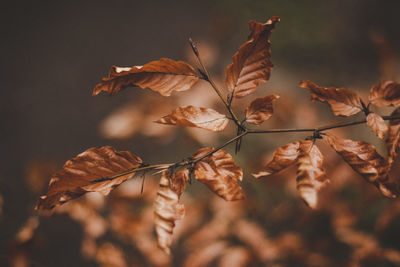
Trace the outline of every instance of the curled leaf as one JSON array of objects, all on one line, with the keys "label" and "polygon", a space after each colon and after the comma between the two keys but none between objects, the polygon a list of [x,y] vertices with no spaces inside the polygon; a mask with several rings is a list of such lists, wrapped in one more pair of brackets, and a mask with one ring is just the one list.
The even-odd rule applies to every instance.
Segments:
[{"label": "curled leaf", "polygon": [[272,103],[277,99],[280,97],[277,95],[269,95],[263,98],[258,98],[252,101],[246,110],[246,121],[249,123],[257,125],[260,124],[271,117],[273,113],[273,107]]},{"label": "curled leaf", "polygon": [[393,81],[387,81],[385,82],[379,83],[373,86],[370,91],[369,100],[372,104],[379,106],[399,106],[400,104],[400,84]]},{"label": "curled leaf", "polygon": [[397,193],[394,191],[392,186],[388,182],[388,165],[385,159],[378,153],[373,145],[362,141],[355,141],[348,139],[343,139],[330,134],[326,134],[323,139],[336,151],[349,165],[369,182],[375,185],[381,192],[385,196],[392,198],[396,197]]},{"label": "curled leaf", "polygon": [[226,85],[229,91],[234,93],[235,97],[240,98],[248,95],[255,91],[259,83],[268,81],[273,65],[271,61],[271,54],[270,35],[275,26],[275,23],[280,21],[280,18],[274,16],[264,24],[253,21],[248,22],[251,32],[248,39],[239,49],[232,58],[234,62],[226,68]]},{"label": "curled leaf", "polygon": [[291,143],[287,144],[275,150],[273,154],[273,159],[265,165],[262,170],[252,175],[256,178],[259,178],[263,176],[267,176],[278,172],[286,168],[295,163],[299,155],[302,150],[306,151],[308,149],[312,146],[312,141],[305,141],[301,140]]},{"label": "curled leaf", "polygon": [[[194,169],[194,174],[195,178],[204,184],[215,193],[226,200],[230,201],[243,199],[244,195],[241,188],[238,183],[239,179],[241,182],[243,175],[242,169],[236,165],[234,161],[230,155],[222,150],[219,150],[214,153],[202,159],[195,164]],[[191,155],[194,160],[202,157],[213,150],[215,148],[203,148]]]},{"label": "curled leaf", "polygon": [[[392,120],[389,122],[389,126],[388,135],[386,139],[386,146],[389,153],[389,157],[388,159],[389,165],[391,165],[397,156],[400,149],[400,119],[395,119],[397,120]],[[398,108],[390,115],[393,116],[399,116],[400,114],[400,108]]]},{"label": "curled leaf", "polygon": [[158,241],[158,245],[168,254],[170,254],[170,248],[172,241],[172,235],[176,220],[183,218],[184,214],[184,206],[179,203],[180,194],[171,189],[170,182],[170,172],[165,170],[162,174],[159,184],[159,188],[154,203],[154,223]]},{"label": "curled leaf", "polygon": [[139,167],[142,163],[141,159],[127,151],[116,152],[113,148],[109,146],[98,148],[91,148],[80,154],[76,157],[66,162],[61,171],[53,175],[50,181],[48,191],[46,195],[40,197],[37,202],[36,209],[51,209],[88,192],[99,192],[106,195],[117,186],[134,175],[134,173],[122,175],[114,179],[93,183],[91,181],[101,178],[112,177],[133,169]]},{"label": "curled leaf", "polygon": [[163,124],[168,124],[172,125],[181,126],[195,127],[204,129],[212,131],[220,131],[224,129],[227,125],[229,121],[225,115],[221,114],[214,110],[209,108],[196,107],[192,106],[183,106],[176,109],[170,114],[163,117],[155,122]]},{"label": "curled leaf", "polygon": [[171,189],[178,194],[179,197],[182,194],[186,187],[186,184],[189,179],[189,172],[186,168],[170,175]]},{"label": "curled leaf", "polygon": [[194,68],[187,63],[182,61],[176,61],[166,58],[162,58],[158,61],[153,61],[143,66],[125,67],[121,67],[113,66],[108,77],[102,79],[102,83],[97,84],[93,91],[93,95],[97,95],[102,91],[108,92],[110,95],[114,95],[123,89],[129,86],[138,86],[142,88],[149,88],[159,93],[164,96],[170,96],[173,91],[184,91],[188,90],[198,81],[199,77]]},{"label": "curled leaf", "polygon": [[383,139],[385,134],[388,130],[388,127],[382,117],[375,113],[369,113],[366,119],[367,123],[376,133],[378,138]]},{"label": "curled leaf", "polygon": [[325,184],[330,183],[322,166],[323,160],[323,156],[317,146],[313,145],[311,148],[307,148],[301,147],[301,151],[297,161],[297,189],[300,195],[307,205],[312,208],[316,208],[318,201],[318,192]]},{"label": "curled leaf", "polygon": [[362,106],[359,98],[357,94],[345,88],[336,88],[330,87],[328,88],[324,87],[320,87],[310,81],[303,81],[300,83],[300,87],[310,90],[312,101],[317,100],[322,102],[326,102],[330,105],[334,115],[338,115],[347,116],[354,115],[362,110]]}]

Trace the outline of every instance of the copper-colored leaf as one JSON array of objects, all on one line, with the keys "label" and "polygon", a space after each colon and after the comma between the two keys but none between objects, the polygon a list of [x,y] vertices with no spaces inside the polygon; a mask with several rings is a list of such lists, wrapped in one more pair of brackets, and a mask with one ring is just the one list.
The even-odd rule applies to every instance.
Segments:
[{"label": "copper-colored leaf", "polygon": [[311,91],[311,97],[313,101],[318,100],[322,102],[326,102],[330,105],[332,110],[335,115],[339,115],[348,116],[356,114],[362,110],[362,106],[359,98],[357,94],[345,88],[336,88],[330,87],[328,88],[324,87],[320,87],[310,81],[303,81],[300,83],[300,87],[307,89]]},{"label": "copper-colored leaf", "polygon": [[373,86],[370,91],[369,100],[372,104],[379,106],[399,106],[400,104],[400,83],[398,83],[391,81],[387,81],[385,82],[379,83]]},{"label": "copper-colored leaf", "polygon": [[318,196],[317,194],[320,189],[329,182],[329,181],[323,168],[322,167],[323,160],[323,156],[319,150],[316,145],[312,145],[311,148],[307,148],[301,147],[301,151],[297,161],[297,189],[300,195],[307,205],[312,208],[316,208],[318,201]]},{"label": "copper-colored leaf", "polygon": [[388,165],[385,159],[377,152],[375,147],[372,145],[363,141],[355,141],[348,139],[343,139],[330,134],[324,135],[324,140],[341,155],[344,160],[357,172],[365,178],[369,182],[375,185],[381,192],[383,194],[388,197],[394,198],[397,194],[392,186],[388,182]]},{"label": "copper-colored leaf", "polygon": [[221,114],[214,110],[209,108],[196,107],[192,106],[183,106],[176,109],[170,114],[163,117],[155,122],[163,124],[168,124],[180,126],[196,127],[212,131],[220,131],[224,129],[227,125],[229,121],[225,115]]},{"label": "copper-colored leaf", "polygon": [[[241,188],[238,183],[238,180],[242,181],[243,174],[242,169],[236,165],[234,161],[230,155],[222,150],[218,150],[218,151],[204,158],[195,164],[194,174],[196,179],[203,183],[219,196],[229,201],[234,200],[239,200],[245,198]],[[202,148],[193,154],[191,158],[196,159],[202,157],[214,149],[215,148]]]},{"label": "copper-colored leaf", "polygon": [[367,124],[376,132],[378,138],[383,139],[385,134],[388,130],[388,127],[382,117],[375,113],[369,113],[366,119],[367,120]]},{"label": "copper-colored leaf", "polygon": [[278,172],[286,168],[295,163],[299,155],[301,150],[306,150],[310,148],[312,144],[312,141],[306,141],[301,140],[291,143],[287,144],[275,150],[273,154],[273,159],[265,165],[262,170],[252,175],[256,178],[259,178],[263,176],[267,176]]},{"label": "copper-colored leaf", "polygon": [[184,206],[179,203],[180,194],[171,189],[170,182],[170,171],[164,171],[161,178],[159,183],[159,187],[156,198],[154,204],[154,218],[155,228],[157,235],[158,241],[158,245],[168,254],[170,254],[170,248],[172,241],[172,235],[176,220],[183,218],[184,214]]},{"label": "copper-colored leaf", "polygon": [[226,85],[229,91],[234,93],[235,97],[240,98],[248,95],[255,91],[260,82],[265,82],[269,79],[271,70],[273,66],[271,60],[270,35],[275,26],[275,23],[280,21],[280,17],[273,17],[264,24],[253,21],[248,22],[251,32],[249,38],[239,49],[237,53],[232,57],[233,63],[228,66],[226,70]]},{"label": "copper-colored leaf", "polygon": [[166,58],[162,58],[158,61],[153,61],[143,66],[125,67],[121,67],[113,66],[108,77],[102,79],[102,82],[95,87],[93,91],[93,95],[97,95],[102,91],[108,92],[110,95],[114,95],[123,89],[129,86],[138,86],[142,88],[149,88],[159,93],[164,96],[170,96],[173,91],[184,91],[189,89],[198,81],[199,77],[194,68],[185,62],[181,61],[176,61]]},{"label": "copper-colored leaf", "polygon": [[178,196],[182,194],[186,187],[186,184],[189,179],[189,173],[188,169],[185,168],[175,173],[170,175],[171,184],[171,188],[174,192],[178,194]]},{"label": "copper-colored leaf", "polygon": [[116,152],[113,148],[109,146],[98,148],[91,148],[80,154],[76,157],[66,162],[61,171],[53,175],[50,181],[47,194],[39,198],[36,207],[38,209],[49,209],[62,204],[70,200],[78,197],[88,192],[99,192],[106,195],[117,186],[134,175],[134,173],[123,175],[114,179],[95,183],[90,182],[96,179],[115,176],[140,166],[142,162],[140,158],[127,151]]},{"label": "copper-colored leaf", "polygon": [[[397,156],[399,151],[400,151],[400,119],[395,119],[397,120],[392,120],[389,122],[389,126],[388,135],[386,139],[386,146],[389,153],[388,163],[391,165]],[[393,116],[400,116],[400,108],[398,108],[390,115]]]},{"label": "copper-colored leaf", "polygon": [[269,95],[263,98],[258,98],[252,101],[246,110],[246,121],[249,123],[257,125],[260,124],[271,117],[273,113],[273,107],[272,103],[277,99],[280,97],[277,95]]}]

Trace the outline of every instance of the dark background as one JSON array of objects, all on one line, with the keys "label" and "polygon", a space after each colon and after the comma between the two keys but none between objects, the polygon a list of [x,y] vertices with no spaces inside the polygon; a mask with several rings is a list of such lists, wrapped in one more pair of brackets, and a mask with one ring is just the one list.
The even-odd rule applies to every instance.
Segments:
[{"label": "dark background", "polygon": [[[360,90],[366,90],[380,79],[399,79],[400,31],[399,9],[400,1],[349,0],[331,1],[212,1],[9,1],[1,7],[1,68],[0,114],[1,128],[0,193],[3,197],[3,214],[0,220],[0,265],[7,266],[7,245],[32,211],[38,194],[31,193],[25,182],[26,167],[31,160],[51,160],[61,167],[66,160],[93,146],[112,145],[117,148],[134,151],[146,159],[157,158],[169,163],[168,156],[171,147],[166,144],[162,146],[144,137],[123,141],[112,141],[104,139],[98,134],[98,126],[101,120],[114,109],[136,94],[141,97],[144,90],[134,89],[127,90],[112,98],[105,96],[91,97],[91,90],[108,71],[111,65],[125,66],[138,65],[163,57],[184,61],[188,37],[209,42],[218,48],[217,60],[211,70],[219,76],[248,34],[247,22],[251,19],[264,22],[273,15],[281,16],[281,21],[272,35],[272,58],[275,66],[271,78],[286,75],[291,83],[285,90],[299,90],[297,85],[300,80],[309,79],[319,84],[350,87]],[[50,235],[57,236],[54,241],[63,242],[64,252],[50,251],[41,251],[38,257],[42,263],[35,266],[86,266],[79,257],[79,241],[74,239],[76,227],[59,219],[51,223],[47,221]],[[179,158],[192,152],[182,147],[176,150]],[[58,240],[59,232],[71,232],[68,238],[61,234],[63,240]]]}]

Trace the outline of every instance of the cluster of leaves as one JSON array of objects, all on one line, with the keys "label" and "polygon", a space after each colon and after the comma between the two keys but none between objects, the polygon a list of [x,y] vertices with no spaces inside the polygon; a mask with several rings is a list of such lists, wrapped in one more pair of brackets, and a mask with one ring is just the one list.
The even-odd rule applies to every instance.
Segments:
[{"label": "cluster of leaves", "polygon": [[[313,100],[318,100],[330,104],[335,115],[350,116],[362,111],[367,115],[366,120],[357,123],[368,123],[381,139],[388,132],[386,140],[390,154],[388,160],[379,155],[374,146],[365,142],[344,139],[323,132],[330,129],[351,125],[336,125],[312,129],[272,130],[263,131],[248,128],[247,124],[259,125],[270,118],[273,113],[273,102],[280,97],[274,94],[252,100],[244,112],[244,118],[240,120],[232,108],[232,103],[235,98],[242,98],[253,93],[261,82],[268,81],[272,67],[271,59],[270,36],[279,18],[274,16],[264,24],[251,21],[249,38],[233,57],[233,62],[226,69],[226,79],[225,83],[228,93],[226,99],[212,80],[201,60],[196,46],[191,42],[192,49],[199,61],[201,68],[197,70],[187,63],[164,58],[142,66],[126,67],[112,67],[109,76],[94,88],[93,95],[97,95],[103,91],[113,95],[130,86],[137,86],[150,89],[164,96],[169,96],[174,92],[190,90],[199,80],[207,81],[220,98],[226,109],[227,116],[211,108],[191,106],[181,106],[154,122],[161,124],[199,128],[215,132],[224,130],[231,119],[237,128],[237,135],[220,146],[201,148],[186,159],[175,163],[153,165],[143,162],[141,158],[127,151],[116,151],[111,147],[91,148],[65,163],[62,170],[51,177],[47,194],[39,198],[36,208],[48,210],[61,205],[88,192],[99,192],[106,195],[117,186],[134,176],[138,172],[154,170],[161,174],[157,195],[154,201],[154,220],[159,246],[169,254],[175,222],[184,215],[184,209],[180,199],[188,181],[193,177],[208,187],[212,192],[226,200],[240,200],[244,198],[244,194],[239,184],[243,177],[243,170],[236,165],[231,155],[221,149],[232,143],[236,142],[236,151],[240,150],[241,138],[248,134],[278,132],[313,132],[312,136],[291,143],[277,149],[274,153],[273,159],[260,171],[253,175],[257,178],[275,173],[293,164],[297,164],[297,186],[299,194],[310,207],[316,208],[318,191],[329,182],[323,167],[323,156],[314,142],[322,138],[337,151],[352,168],[377,187],[386,196],[392,198],[398,196],[397,185],[389,182],[388,174],[399,149],[400,125],[399,109],[395,110],[391,116],[383,118],[370,110],[370,104],[381,106],[400,106],[400,84],[393,82],[380,83],[372,88],[369,98],[370,102],[367,106],[356,94],[344,88],[322,88],[308,81],[302,82],[300,86],[309,89]],[[390,125],[386,125],[384,119],[391,120]]]}]

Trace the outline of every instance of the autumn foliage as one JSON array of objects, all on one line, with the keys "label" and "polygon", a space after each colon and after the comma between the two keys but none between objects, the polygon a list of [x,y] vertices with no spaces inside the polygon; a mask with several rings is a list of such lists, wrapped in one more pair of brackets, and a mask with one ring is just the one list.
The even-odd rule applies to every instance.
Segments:
[{"label": "autumn foliage", "polygon": [[[151,172],[161,176],[154,202],[154,225],[159,247],[166,253],[170,253],[176,221],[184,217],[185,210],[180,198],[191,180],[199,181],[219,197],[228,201],[245,199],[247,193],[242,189],[243,171],[236,163],[231,155],[222,149],[234,143],[239,154],[242,137],[257,134],[296,132],[309,133],[302,139],[293,141],[276,149],[268,162],[264,166],[252,171],[254,177],[261,178],[278,173],[292,166],[296,169],[296,186],[299,196],[310,208],[317,209],[320,190],[331,183],[324,166],[324,156],[317,144],[321,141],[330,146],[360,176],[373,185],[387,198],[396,198],[399,194],[398,185],[390,179],[389,175],[400,149],[400,84],[393,81],[380,82],[372,86],[368,99],[361,99],[357,93],[347,88],[322,87],[310,81],[301,81],[299,86],[311,92],[311,100],[327,103],[335,116],[352,116],[363,112],[364,119],[355,121],[339,123],[320,127],[301,129],[275,129],[259,130],[251,126],[261,124],[273,116],[275,106],[285,101],[276,92],[251,100],[246,108],[239,113],[233,108],[233,102],[237,99],[251,96],[260,84],[269,80],[273,66],[271,59],[271,34],[280,21],[279,17],[273,17],[265,23],[249,21],[250,33],[248,39],[232,57],[232,63],[227,66],[225,73],[225,91],[221,90],[213,81],[202,61],[200,52],[193,41],[189,42],[199,62],[198,68],[181,61],[164,58],[146,64],[142,66],[122,67],[113,66],[108,76],[93,88],[93,96],[105,92],[112,96],[129,87],[148,88],[166,97],[191,89],[200,80],[208,82],[219,98],[225,112],[217,111],[209,107],[200,107],[189,105],[170,108],[170,112],[154,121],[154,123],[185,127],[193,127],[215,132],[224,131],[229,123],[235,126],[235,132],[232,138],[221,144],[200,149],[178,162],[162,164],[152,164],[145,162],[139,157],[127,151],[117,151],[111,147],[90,148],[64,164],[61,170],[51,177],[47,193],[39,198],[35,209],[42,210],[49,210],[90,192],[97,192],[107,195],[119,185],[130,179],[139,173]],[[274,245],[265,237],[261,229],[236,215],[230,214],[237,219],[233,229],[245,228],[261,235],[253,237],[239,230],[224,234],[235,235],[253,250],[252,254],[269,259],[275,257],[259,250],[251,238],[273,251],[278,250],[279,244],[290,252],[288,248],[290,241],[299,242],[296,237],[290,236]],[[379,139],[384,139],[388,152],[388,157],[381,156],[373,145],[363,141],[356,141],[328,133],[329,130],[364,123],[368,124]],[[239,247],[230,247],[231,252],[244,262],[250,262],[250,252]],[[392,115],[386,116],[379,115],[373,107],[393,107]],[[127,230],[131,227],[125,224],[130,218],[118,219],[118,223],[112,226]],[[228,249],[227,244],[222,242],[213,244],[215,251]],[[344,239],[348,235],[358,235],[343,228],[339,235]],[[148,244],[155,245],[146,237],[142,237]],[[361,244],[363,237],[358,236]],[[104,250],[112,251],[113,247]]]}]

